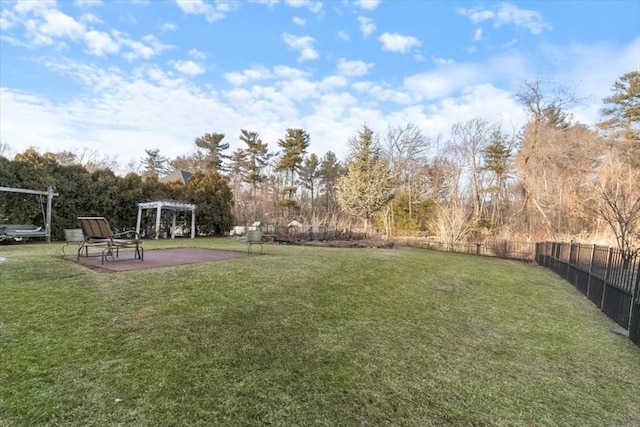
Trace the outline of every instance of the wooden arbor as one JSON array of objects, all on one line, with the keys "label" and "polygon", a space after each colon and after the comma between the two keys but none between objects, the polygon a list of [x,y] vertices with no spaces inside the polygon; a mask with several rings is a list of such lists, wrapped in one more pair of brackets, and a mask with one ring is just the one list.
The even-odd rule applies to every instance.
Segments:
[{"label": "wooden arbor", "polygon": [[191,211],[191,238],[195,238],[195,213],[196,205],[190,204],[166,201],[156,201],[152,202],[148,202],[138,203],[138,210],[136,228],[136,232],[140,236],[140,231],[142,215],[142,211],[145,209],[156,209],[155,224],[155,239],[159,239],[160,229],[161,213],[162,209],[170,210],[173,214],[172,218],[171,239],[175,238],[176,220],[177,211]]}]

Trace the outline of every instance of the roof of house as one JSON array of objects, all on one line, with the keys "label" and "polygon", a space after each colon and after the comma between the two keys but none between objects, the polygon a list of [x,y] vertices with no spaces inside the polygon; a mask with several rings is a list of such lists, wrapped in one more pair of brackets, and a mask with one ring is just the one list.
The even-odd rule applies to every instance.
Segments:
[{"label": "roof of house", "polygon": [[184,184],[192,177],[193,173],[183,170],[176,170],[171,173],[163,177],[158,181],[163,182],[180,182]]}]

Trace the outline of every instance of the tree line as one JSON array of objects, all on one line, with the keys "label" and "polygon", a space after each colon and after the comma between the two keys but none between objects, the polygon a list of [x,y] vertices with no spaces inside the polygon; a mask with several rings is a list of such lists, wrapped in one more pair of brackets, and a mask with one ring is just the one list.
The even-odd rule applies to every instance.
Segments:
[{"label": "tree line", "polygon": [[[133,217],[137,202],[163,198],[195,203],[199,205],[198,222],[202,224],[206,210],[217,211],[206,218],[211,232],[222,232],[232,226],[261,221],[265,224],[285,224],[294,219],[306,224],[334,226],[355,224],[390,236],[411,234],[434,235],[451,244],[470,237],[493,236],[502,238],[534,240],[552,239],[601,240],[611,236],[623,250],[635,248],[640,237],[640,72],[634,71],[622,75],[613,85],[611,95],[603,99],[602,120],[594,129],[575,121],[567,110],[577,101],[569,91],[546,87],[540,80],[523,82],[516,96],[527,113],[527,122],[521,129],[506,129],[502,123],[471,117],[453,125],[448,137],[426,135],[422,129],[411,123],[389,127],[376,133],[365,124],[348,141],[348,152],[342,161],[331,150],[320,156],[309,152],[311,137],[304,129],[287,129],[273,152],[256,131],[241,129],[238,148],[230,153],[223,133],[207,133],[194,139],[194,152],[170,160],[157,149],[148,149],[138,168],[121,178],[110,172],[115,159],[99,159],[85,153],[38,153],[31,149],[10,161],[0,157],[5,164],[17,164],[40,171],[47,170],[37,183],[27,176],[0,172],[0,182],[13,182],[22,187],[46,189],[45,181],[53,179],[56,170],[74,170],[95,186],[102,180],[110,183],[92,192],[100,203],[78,198],[63,209],[66,182],[56,182],[56,190],[62,194],[55,207],[59,215],[72,205],[72,210],[121,209],[113,215],[123,222]],[[162,184],[158,179],[177,169],[196,173],[187,183]],[[6,222],[11,211],[6,203],[0,205],[0,220]],[[213,191],[215,203],[204,202]],[[120,191],[119,185],[130,184],[130,190]],[[65,197],[80,196],[72,190]]]}]

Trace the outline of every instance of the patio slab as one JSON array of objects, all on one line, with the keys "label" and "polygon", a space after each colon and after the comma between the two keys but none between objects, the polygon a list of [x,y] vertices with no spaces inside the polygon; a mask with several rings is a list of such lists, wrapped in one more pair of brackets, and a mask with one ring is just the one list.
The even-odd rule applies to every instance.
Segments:
[{"label": "patio slab", "polygon": [[76,254],[63,257],[64,258],[89,268],[116,272],[121,271],[127,271],[160,267],[181,265],[215,261],[227,259],[245,257],[250,256],[246,253],[242,252],[228,251],[200,248],[172,248],[168,249],[160,249],[144,251],[144,261],[134,259],[134,252],[130,251],[120,251],[119,257],[112,261],[106,261],[102,265],[100,256],[80,257],[79,261]]}]

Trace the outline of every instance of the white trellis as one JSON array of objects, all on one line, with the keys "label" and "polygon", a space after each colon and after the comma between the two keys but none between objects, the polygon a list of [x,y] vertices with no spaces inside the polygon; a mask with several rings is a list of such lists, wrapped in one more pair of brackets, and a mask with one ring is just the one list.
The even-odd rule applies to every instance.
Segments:
[{"label": "white trellis", "polygon": [[161,213],[163,209],[169,210],[173,213],[172,217],[171,238],[175,238],[176,222],[176,216],[179,211],[191,211],[191,238],[195,238],[195,213],[196,205],[190,204],[166,201],[156,201],[152,202],[148,202],[138,203],[138,210],[136,227],[136,231],[139,236],[141,227],[142,211],[145,209],[156,209],[155,224],[155,239],[159,239],[160,229]]}]

